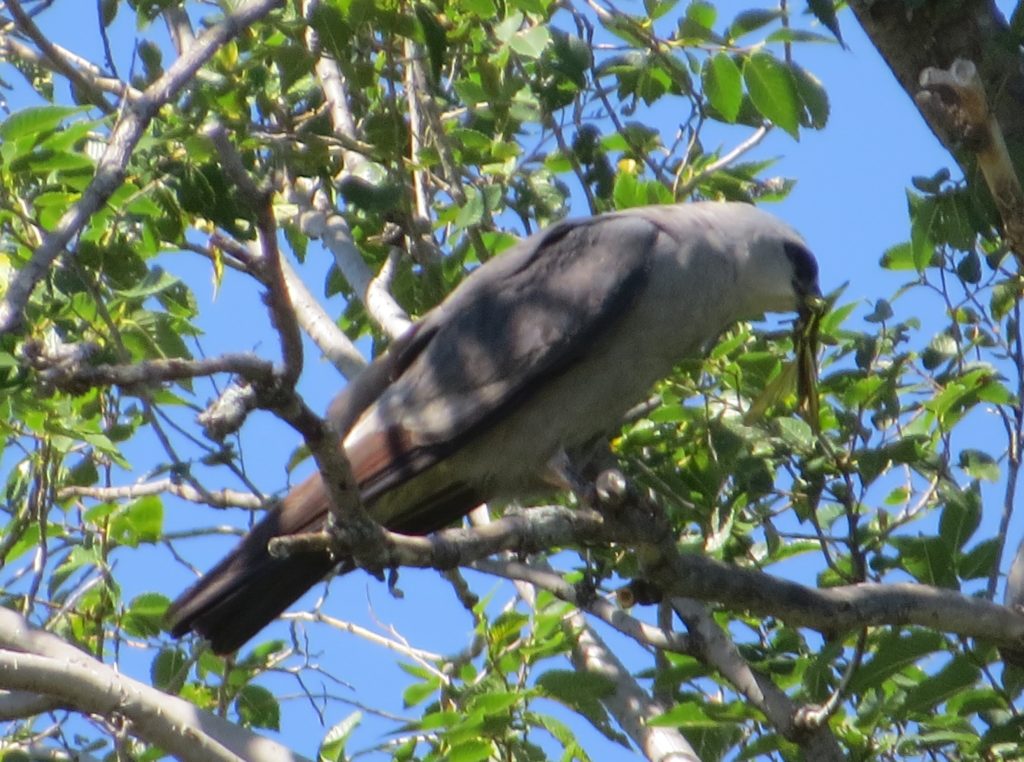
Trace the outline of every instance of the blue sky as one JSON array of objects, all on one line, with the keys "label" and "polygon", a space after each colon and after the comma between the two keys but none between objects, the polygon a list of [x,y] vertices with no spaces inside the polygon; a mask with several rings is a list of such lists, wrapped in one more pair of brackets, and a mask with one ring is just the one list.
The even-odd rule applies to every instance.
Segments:
[{"label": "blue sky", "polygon": [[[946,166],[959,176],[952,161],[929,130],[847,10],[839,16],[848,49],[825,44],[796,46],[796,60],[821,78],[831,98],[831,118],[824,132],[803,131],[799,143],[777,129],[746,158],[778,158],[775,173],[798,180],[788,200],[769,207],[803,233],[820,262],[824,290],[849,282],[844,299],[866,303],[889,297],[905,279],[877,267],[882,251],[908,237],[905,189],[912,175],[929,175]],[[449,654],[464,648],[472,622],[455,601],[448,586],[432,572],[402,572],[400,586],[407,593],[403,601],[391,598],[383,585],[359,573],[333,583],[327,612],[379,631],[393,627],[418,647]],[[202,304],[205,353],[250,349],[276,359],[277,339],[267,329],[266,312],[252,284],[228,277],[214,298],[208,265],[189,257],[167,257],[166,267],[190,282]],[[408,680],[385,650],[348,635],[331,633],[317,640],[323,665],[354,688],[323,684],[334,693],[402,714],[400,695]],[[247,466],[262,488],[272,492],[284,486],[283,460],[298,441],[297,435],[265,414],[247,423],[245,453]],[[284,740],[304,753],[313,754],[324,730],[303,699],[286,703]],[[310,344],[301,389],[314,407],[324,407],[342,383]],[[44,15],[44,27],[68,47],[94,60],[103,60],[92,33],[81,35],[78,13]],[[143,574],[125,584],[125,597],[153,588],[173,597],[190,579],[185,570],[178,565],[156,578]],[[225,514],[168,501],[167,527],[178,529],[224,523]],[[222,538],[182,544],[193,564],[207,568],[227,544]],[[134,29],[121,18],[113,37],[118,65],[127,72]],[[322,292],[327,255],[312,256],[303,273],[314,293]],[[584,745],[597,759],[614,760],[622,753],[594,734],[584,733]],[[153,460],[152,442],[134,444],[129,455],[145,462]],[[719,2],[719,19],[726,19],[753,3]],[[353,747],[379,740],[380,725],[369,723]],[[743,130],[722,130],[722,144],[727,149],[747,135]],[[298,692],[295,682],[286,676],[272,682],[281,694]],[[21,90],[8,97],[13,109],[33,100]],[[334,704],[325,720],[328,726],[344,717],[344,708]],[[134,665],[143,679],[148,671],[148,657],[139,656]],[[342,311],[337,297],[326,306],[333,315]],[[90,27],[94,22],[91,4],[82,4]],[[995,527],[995,510],[986,511],[986,526]],[[923,301],[912,309],[941,309]],[[10,70],[0,69],[0,76],[13,81]],[[478,592],[499,587],[485,581]],[[307,601],[323,593],[318,587]],[[1009,538],[1011,549],[1019,538]]]}]

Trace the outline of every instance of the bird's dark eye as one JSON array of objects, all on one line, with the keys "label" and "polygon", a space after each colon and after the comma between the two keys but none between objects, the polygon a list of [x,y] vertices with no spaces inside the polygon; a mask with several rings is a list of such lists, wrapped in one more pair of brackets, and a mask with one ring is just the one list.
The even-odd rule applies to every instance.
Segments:
[{"label": "bird's dark eye", "polygon": [[818,265],[816,260],[807,248],[795,242],[784,242],[783,248],[793,268],[795,282],[803,284],[817,283],[818,273]]}]

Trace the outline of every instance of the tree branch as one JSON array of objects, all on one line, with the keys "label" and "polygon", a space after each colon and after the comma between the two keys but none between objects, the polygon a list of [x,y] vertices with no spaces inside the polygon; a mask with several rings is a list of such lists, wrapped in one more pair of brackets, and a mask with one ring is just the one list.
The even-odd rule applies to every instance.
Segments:
[{"label": "tree branch", "polygon": [[176,483],[168,479],[149,483],[111,487],[68,486],[58,490],[56,497],[59,502],[75,497],[86,497],[101,501],[132,499],[155,494],[169,494],[188,501],[221,508],[238,507],[254,510],[267,507],[267,502],[254,494],[228,489],[201,492],[188,485]]},{"label": "tree branch", "polygon": [[[287,188],[285,192],[286,200],[297,207],[298,211],[293,220],[303,234],[311,238],[318,239],[331,253],[339,271],[357,297],[366,305],[368,292],[374,279],[373,274],[353,240],[347,221],[331,205],[325,193],[310,182],[299,181]],[[391,298],[388,310],[371,315],[388,336],[396,338],[404,332],[409,324],[409,319],[403,309]],[[379,298],[375,303],[378,307],[384,302]],[[398,316],[399,320],[393,320],[392,316]]]},{"label": "tree branch", "polygon": [[[57,350],[32,340],[24,345],[23,356],[40,374],[41,381],[46,385],[73,394],[81,394],[91,388],[117,386],[127,390],[150,388],[171,382],[209,376],[218,373],[234,373],[256,384],[269,384],[273,382],[274,372],[271,363],[250,353],[233,353],[210,358],[191,360],[174,358],[144,361],[132,364],[110,364],[88,365],[83,364],[92,353],[89,345],[65,345]],[[77,352],[69,356],[68,348],[77,348]]]},{"label": "tree branch", "polygon": [[282,0],[250,0],[198,37],[196,43],[138,97],[127,99],[120,118],[112,130],[105,150],[98,162],[93,178],[77,202],[65,212],[28,261],[11,280],[0,304],[0,335],[14,330],[22,323],[25,308],[36,285],[47,273],[55,260],[65,252],[67,246],[123,182],[125,169],[131,155],[152,119],[163,105],[170,102],[194,77],[196,73],[222,46],[250,24],[260,19],[282,4]]},{"label": "tree branch", "polygon": [[[565,546],[617,543],[639,549],[646,577],[665,595],[718,602],[731,609],[778,618],[792,626],[807,627],[830,636],[878,625],[917,625],[1009,646],[1024,646],[1024,616],[997,604],[926,585],[867,583],[817,589],[751,569],[736,567],[701,555],[678,553],[664,527],[635,503],[610,515],[587,509],[544,506],[509,515],[484,527],[448,529],[423,537],[384,532],[380,553],[373,556],[374,568],[398,566],[445,569],[469,564],[501,551],[530,554]],[[357,538],[340,525],[328,533],[314,533],[276,539],[270,544],[275,553],[335,551],[342,558],[353,554]]]},{"label": "tree branch", "polygon": [[190,703],[131,679],[49,633],[32,628],[24,618],[7,609],[0,609],[0,689],[28,692],[72,707],[85,714],[119,715],[129,719],[131,732],[184,760],[221,760],[235,762],[305,762],[303,758],[283,746],[201,710]]},{"label": "tree branch", "polygon": [[[569,658],[577,671],[603,675],[616,687],[612,694],[601,699],[603,705],[648,759],[663,762],[699,760],[686,738],[675,728],[650,726],[647,720],[663,713],[664,707],[648,695],[593,629],[583,614],[577,610],[567,617],[564,626],[575,640]],[[522,599],[531,607],[535,607],[535,589],[532,584],[516,580],[515,584]],[[473,512],[470,518],[477,530],[494,525],[484,507]],[[543,575],[552,573],[546,560],[537,558],[531,566],[519,565],[523,571],[536,572]]]},{"label": "tree branch", "polygon": [[758,708],[781,735],[800,745],[805,758],[821,762],[840,761],[845,758],[834,736],[826,725],[808,733],[806,728],[798,726],[795,720],[797,708],[793,701],[768,678],[752,669],[736,647],[725,630],[717,624],[704,605],[690,599],[673,598],[670,605],[687,625],[697,650],[697,658],[718,672],[754,706]]},{"label": "tree branch", "polygon": [[1024,263],[1024,195],[999,124],[989,107],[984,87],[975,65],[970,61],[958,58],[948,69],[930,67],[923,70],[920,75],[921,92],[916,95],[915,99],[922,111],[930,111],[936,121],[946,127],[946,132],[974,154],[1003,222],[1005,238],[1020,262]]},{"label": "tree branch", "polygon": [[20,30],[36,45],[55,70],[64,75],[77,90],[94,105],[106,114],[112,113],[115,109],[104,97],[92,79],[84,75],[80,69],[71,63],[41,31],[30,16],[22,9],[19,0],[5,0],[4,5],[11,14]]},{"label": "tree branch", "polygon": [[469,567],[478,571],[514,581],[521,581],[548,591],[560,599],[595,617],[644,646],[684,654],[694,654],[694,647],[690,639],[684,635],[652,626],[632,616],[603,598],[581,595],[575,586],[568,583],[558,574],[550,570],[509,560],[499,561],[483,559],[472,563]]}]

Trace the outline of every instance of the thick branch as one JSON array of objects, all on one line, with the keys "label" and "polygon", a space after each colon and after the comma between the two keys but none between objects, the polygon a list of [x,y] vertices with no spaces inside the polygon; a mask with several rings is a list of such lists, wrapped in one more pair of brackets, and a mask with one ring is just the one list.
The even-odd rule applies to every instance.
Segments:
[{"label": "thick branch", "polygon": [[290,300],[299,324],[316,345],[345,378],[351,379],[367,366],[367,362],[350,338],[339,328],[320,303],[310,292],[286,259],[281,259],[281,267]]},{"label": "thick branch", "polygon": [[62,708],[65,704],[49,696],[41,695],[33,692],[1,690],[0,695],[0,721],[10,721],[32,717]]},{"label": "thick branch", "polygon": [[707,558],[690,554],[673,556],[664,555],[646,571],[652,581],[670,595],[720,602],[732,609],[744,610],[755,615],[773,616],[792,626],[808,627],[831,636],[871,626],[892,625],[916,625],[1006,645],[1024,644],[1024,617],[1000,605],[930,586],[906,583],[892,584],[867,583],[823,589],[812,588],[752,570],[738,568]]},{"label": "thick branch", "polygon": [[659,702],[653,700],[640,686],[614,653],[591,628],[584,628],[578,633],[577,642],[571,654],[571,661],[578,670],[601,675],[609,679],[616,687],[614,694],[602,698],[602,702],[639,746],[645,759],[655,762],[700,762],[700,758],[684,736],[675,728],[652,727],[648,721],[664,713],[665,709]]},{"label": "thick branch", "polygon": [[[954,3],[922,3],[910,10],[904,0],[851,0],[850,7],[904,90],[915,100],[924,118],[945,148],[951,152],[968,179],[975,180],[977,167],[989,159],[977,154],[977,145],[950,121],[944,109],[932,109],[933,99],[917,99],[921,87],[920,78],[926,70],[948,70],[958,58],[970,61],[975,66],[984,99],[994,119],[988,131],[999,133],[1015,162],[1000,173],[1019,178],[1024,164],[1024,62],[1016,38],[993,0],[964,0]],[[1024,208],[1006,193],[1001,180],[991,191],[1000,208],[1008,238],[1015,245],[1024,226]],[[1011,200],[1005,206],[1000,198]]]},{"label": "thick branch", "polygon": [[[601,699],[602,703],[648,759],[663,762],[699,760],[685,737],[675,728],[650,726],[647,720],[664,712],[664,706],[652,699],[594,631],[582,613],[575,611],[567,617],[563,626],[575,640],[569,657],[575,669],[581,672],[592,672],[607,677],[616,688],[612,694]],[[515,584],[522,599],[531,607],[535,607],[535,586],[516,579]],[[474,527],[483,528],[492,525],[487,509],[482,507],[473,512],[470,517]],[[519,565],[521,569],[549,575],[551,571],[546,559],[536,558],[531,566]]]},{"label": "thick branch", "polygon": [[[123,97],[126,93],[130,97],[138,97],[139,92],[117,78],[104,76],[101,69],[85,59],[78,57],[54,44],[54,49],[58,51],[66,63],[77,68],[81,75],[89,80],[96,91],[107,92]],[[0,58],[14,58],[39,67],[59,73],[64,72],[55,62],[35,49],[8,35],[0,33]]]},{"label": "thick branch", "polygon": [[983,84],[973,63],[964,59],[956,59],[948,70],[930,67],[922,71],[920,77],[921,92],[915,98],[922,111],[929,111],[937,121],[945,124],[947,134],[954,136],[968,149],[973,151],[990,192],[1002,218],[1005,236],[1012,250],[1020,257],[1024,257],[1024,195],[999,124],[990,110]]},{"label": "thick branch", "polygon": [[0,609],[0,689],[29,692],[72,707],[86,714],[121,715],[130,721],[131,732],[184,760],[223,760],[255,762],[300,762],[305,759],[283,746],[201,710],[192,704],[131,679],[49,633],[31,628],[24,618],[7,609]]},{"label": "thick branch", "polygon": [[[718,602],[731,609],[778,618],[792,626],[808,627],[831,636],[872,626],[895,625],[917,625],[1009,646],[1024,644],[1024,616],[997,604],[926,585],[869,583],[817,589],[750,569],[740,568],[699,555],[678,553],[671,543],[665,544],[665,529],[631,506],[612,518],[591,510],[546,506],[503,518],[483,528],[445,530],[423,538],[386,532],[375,564],[445,569],[468,564],[498,552],[535,553],[563,546],[618,543],[640,549],[644,555],[646,576],[666,595]],[[353,554],[355,540],[344,527],[335,527],[336,538],[320,533],[275,540],[272,545],[276,552],[325,552],[332,549],[344,557]]]}]

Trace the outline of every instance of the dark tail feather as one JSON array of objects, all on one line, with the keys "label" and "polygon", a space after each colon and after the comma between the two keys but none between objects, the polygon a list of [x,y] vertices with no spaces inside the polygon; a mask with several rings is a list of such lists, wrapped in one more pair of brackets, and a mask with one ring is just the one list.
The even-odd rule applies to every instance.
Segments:
[{"label": "dark tail feather", "polygon": [[[338,562],[325,555],[300,553],[284,558],[273,558],[267,549],[268,542],[275,537],[321,530],[328,512],[328,499],[318,473],[291,491],[278,508],[268,513],[230,553],[171,604],[166,615],[167,628],[175,638],[194,631],[208,640],[214,652],[220,654],[232,652],[240,647],[331,571]],[[458,483],[448,486],[395,516],[388,523],[393,530],[411,534],[425,534],[440,528],[463,516],[481,502],[481,496],[466,485]]]},{"label": "dark tail feather", "polygon": [[314,475],[291,493],[280,506],[259,522],[234,550],[173,602],[166,615],[170,633],[177,638],[193,630],[208,640],[214,652],[220,654],[234,651],[277,617],[311,587],[331,571],[335,563],[329,556],[314,554],[298,554],[285,558],[273,558],[266,547],[271,538],[321,528],[326,514],[326,498],[318,475]]}]

